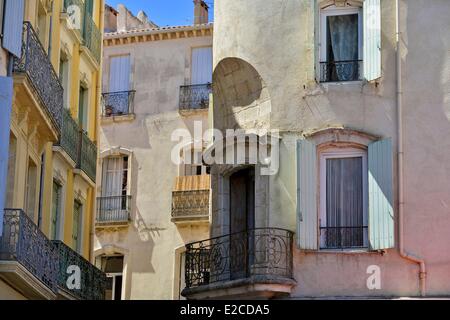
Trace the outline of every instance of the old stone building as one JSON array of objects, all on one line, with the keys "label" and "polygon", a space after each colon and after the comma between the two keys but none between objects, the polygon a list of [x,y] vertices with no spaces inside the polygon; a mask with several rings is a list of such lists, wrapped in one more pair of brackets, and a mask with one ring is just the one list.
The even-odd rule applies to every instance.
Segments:
[{"label": "old stone building", "polygon": [[[97,211],[95,229],[95,254],[98,265],[107,273],[109,281],[108,299],[179,299],[181,291],[184,287],[184,251],[187,243],[209,237],[210,207],[210,180],[207,167],[203,165],[199,157],[197,162],[173,163],[171,157],[172,149],[178,142],[172,140],[172,133],[178,129],[193,133],[195,120],[207,129],[209,97],[212,79],[212,24],[208,23],[208,7],[201,1],[196,1],[195,11],[200,12],[193,25],[181,26],[158,27],[141,11],[136,17],[122,4],[116,9],[105,7],[105,27],[107,31],[104,38],[103,91],[104,106],[100,121],[100,165],[97,176]],[[191,140],[183,149],[182,158],[202,152],[202,144],[198,150]]]},{"label": "old stone building", "polygon": [[[450,205],[450,150],[448,144],[450,101],[450,2],[445,0],[288,0],[215,0],[213,101],[210,108],[211,126],[225,134],[226,129],[242,129],[240,136],[227,134],[226,143],[218,139],[208,145],[205,158],[216,158],[211,168],[212,208],[211,238],[187,245],[186,286],[182,294],[190,299],[244,297],[337,297],[450,296]],[[269,141],[270,161],[279,163],[278,170],[264,174],[262,170],[269,162],[247,156],[252,148],[260,148],[265,135],[254,129],[265,129],[273,134]],[[229,146],[242,146],[249,151],[241,163],[217,162],[217,155],[227,153]]]}]

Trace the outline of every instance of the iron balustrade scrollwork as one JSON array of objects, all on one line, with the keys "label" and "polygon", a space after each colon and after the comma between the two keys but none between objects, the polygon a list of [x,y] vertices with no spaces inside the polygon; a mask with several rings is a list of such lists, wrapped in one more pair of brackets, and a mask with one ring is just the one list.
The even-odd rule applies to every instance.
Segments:
[{"label": "iron balustrade scrollwork", "polygon": [[96,178],[97,154],[97,146],[91,141],[86,132],[80,131],[79,135],[80,139],[78,155],[78,163],[77,168],[83,171],[91,180],[95,182]]},{"label": "iron balustrade scrollwork", "polygon": [[193,85],[180,86],[180,95],[179,108],[180,110],[201,109],[207,109],[209,106],[209,96],[212,91],[212,83],[207,84]]},{"label": "iron balustrade scrollwork", "polygon": [[23,35],[21,57],[14,59],[13,68],[13,72],[19,74],[25,74],[49,118],[59,133],[62,123],[62,113],[64,101],[64,90],[47,54],[30,22],[24,22],[23,27]]},{"label": "iron balustrade scrollwork", "polygon": [[107,93],[103,93],[103,111],[102,115],[105,117],[117,116],[124,115],[133,114],[134,110],[134,102],[135,90],[130,91],[114,92]]},{"label": "iron balustrade scrollwork", "polygon": [[97,197],[97,206],[96,223],[107,223],[128,222],[130,219],[131,202],[132,196],[110,196],[106,197]]},{"label": "iron balustrade scrollwork", "polygon": [[346,61],[338,61],[320,62],[320,82],[334,82],[355,81],[362,80],[362,60],[350,60]]},{"label": "iron balustrade scrollwork", "polygon": [[209,208],[210,190],[193,190],[191,191],[172,191],[172,218],[200,217],[209,217]]},{"label": "iron balustrade scrollwork", "polygon": [[186,287],[191,288],[217,283],[260,276],[275,277],[287,279],[293,279],[293,232],[277,228],[259,228],[244,232],[231,234],[193,243],[186,245],[185,275]]},{"label": "iron balustrade scrollwork", "polygon": [[0,260],[7,261],[15,261],[19,263],[52,291],[57,294],[59,267],[59,257],[58,252],[53,244],[41,231],[38,227],[26,214],[23,210],[17,209],[4,209],[4,227],[2,236],[0,238]]},{"label": "iron balustrade scrollwork", "polygon": [[86,11],[84,15],[83,33],[84,45],[89,49],[97,63],[100,63],[101,59],[102,32],[101,32],[95,23],[92,17]]},{"label": "iron balustrade scrollwork", "polygon": [[80,141],[80,128],[78,124],[72,117],[69,110],[64,108],[63,111],[63,119],[62,123],[61,132],[58,144],[69,156],[75,163],[78,161],[78,153]]},{"label": "iron balustrade scrollwork", "polygon": [[321,249],[340,249],[363,248],[366,246],[368,237],[368,226],[354,226],[352,227],[320,227]]},{"label": "iron balustrade scrollwork", "polygon": [[[58,285],[60,289],[69,293],[78,299],[83,300],[105,300],[105,293],[107,282],[106,274],[93,265],[79,254],[60,241],[52,241],[58,251],[59,255],[59,266]],[[74,266],[78,267],[80,271],[80,284],[79,288],[70,288],[67,284],[69,277],[73,272],[68,268]]]}]

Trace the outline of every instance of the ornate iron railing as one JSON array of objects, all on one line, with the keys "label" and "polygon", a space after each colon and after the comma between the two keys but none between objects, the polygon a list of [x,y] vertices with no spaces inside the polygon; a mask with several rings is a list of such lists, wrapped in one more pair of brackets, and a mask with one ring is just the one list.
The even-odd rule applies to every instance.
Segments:
[{"label": "ornate iron railing", "polygon": [[180,95],[179,108],[180,110],[201,109],[207,109],[209,106],[209,96],[212,91],[212,86],[209,82],[208,84],[196,85],[189,85],[180,87]]},{"label": "ornate iron railing", "polygon": [[209,217],[209,208],[210,190],[194,190],[190,191],[172,191],[172,218],[180,218]]},{"label": "ornate iron railing", "polygon": [[96,182],[97,150],[97,146],[92,142],[84,131],[79,132],[80,141],[78,155],[78,161],[77,168],[83,171],[92,181]]},{"label": "ornate iron railing", "polygon": [[320,227],[321,249],[340,249],[361,248],[365,247],[367,243],[368,235],[368,226],[357,226],[355,227]]},{"label": "ornate iron railing", "polygon": [[64,101],[64,90],[56,73],[37,35],[32,26],[29,22],[24,22],[23,27],[23,36],[21,57],[14,59],[13,72],[20,74],[25,74],[36,94],[45,111],[53,124],[59,133],[62,122],[62,112]]},{"label": "ornate iron railing", "polygon": [[84,44],[90,51],[97,62],[100,63],[101,59],[102,32],[101,32],[95,23],[92,17],[88,13],[84,13],[84,23],[83,34]]},{"label": "ornate iron railing", "polygon": [[80,129],[76,121],[72,117],[69,110],[64,108],[63,111],[63,118],[60,137],[59,141],[57,145],[61,147],[69,156],[75,163],[78,161],[78,153],[80,141]]},{"label": "ornate iron railing", "polygon": [[[106,274],[97,268],[72,249],[60,241],[52,241],[58,251],[59,255],[59,268],[58,285],[60,289],[69,293],[78,299],[83,300],[104,300],[107,280],[106,278]],[[74,266],[79,268],[80,272],[80,287],[72,286],[68,286],[69,277],[74,272],[69,268],[73,268]]]},{"label": "ornate iron railing", "polygon": [[261,228],[215,238],[186,245],[185,279],[187,289],[215,283],[248,278],[255,276],[277,276],[281,278],[293,279],[293,233],[287,230],[275,228]]},{"label": "ornate iron railing", "polygon": [[0,260],[9,261],[17,261],[39,280],[55,293],[57,293],[58,280],[59,260],[58,252],[53,244],[46,237],[26,214],[21,209],[4,209],[4,225],[3,234],[0,238]]},{"label": "ornate iron railing", "polygon": [[122,115],[133,114],[134,110],[134,101],[135,91],[123,91],[120,92],[103,93],[103,110],[102,115],[105,117],[118,116]]},{"label": "ornate iron railing", "polygon": [[97,197],[97,206],[96,223],[108,223],[127,222],[130,220],[131,202],[131,196],[113,196],[109,197]]},{"label": "ornate iron railing", "polygon": [[350,60],[348,61],[340,61],[320,62],[320,82],[336,82],[353,81],[357,81],[362,79],[362,60]]}]

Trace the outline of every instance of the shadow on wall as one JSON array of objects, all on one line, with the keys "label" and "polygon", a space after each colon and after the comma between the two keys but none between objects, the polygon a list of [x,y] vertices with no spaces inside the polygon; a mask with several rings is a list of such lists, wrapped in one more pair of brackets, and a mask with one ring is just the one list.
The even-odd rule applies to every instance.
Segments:
[{"label": "shadow on wall", "polygon": [[223,131],[227,129],[248,129],[269,128],[270,115],[271,109],[271,102],[269,93],[265,83],[257,71],[253,66],[241,59],[237,58],[225,58],[218,64],[213,73],[214,107],[214,123],[216,128]]}]

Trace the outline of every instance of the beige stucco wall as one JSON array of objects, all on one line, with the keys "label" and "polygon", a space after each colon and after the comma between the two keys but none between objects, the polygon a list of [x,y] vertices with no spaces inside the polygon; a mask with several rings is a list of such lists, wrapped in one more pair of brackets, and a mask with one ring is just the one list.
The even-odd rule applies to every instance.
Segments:
[{"label": "beige stucco wall", "polygon": [[201,46],[212,46],[212,38],[208,36],[190,38],[134,43],[130,45],[112,46],[105,47],[104,56],[104,92],[108,92],[109,66],[109,56],[129,53],[131,57],[131,88],[136,90],[134,108],[136,116],[134,120],[109,124],[103,123],[100,127],[99,138],[100,152],[113,147],[120,147],[131,150],[131,178],[129,182],[132,196],[132,222],[128,228],[117,231],[97,231],[94,249],[98,252],[111,245],[116,247],[125,254],[124,299],[171,299],[178,296],[173,290],[176,279],[175,260],[175,250],[192,241],[209,238],[209,225],[204,223],[177,227],[171,220],[171,210],[172,192],[179,167],[171,162],[171,150],[178,142],[171,142],[171,134],[176,129],[186,128],[192,132],[194,120],[203,121],[203,129],[207,130],[207,111],[183,118],[178,112],[179,86],[190,83],[191,48]]},{"label": "beige stucco wall", "polygon": [[[395,151],[397,146],[395,31],[396,23],[395,0],[382,0],[382,77],[377,85],[360,82],[336,84],[317,84],[315,80],[314,62],[315,52],[313,2],[308,0],[288,1],[241,0],[235,1],[216,0],[215,6],[214,67],[226,58],[238,58],[247,62],[259,73],[267,88],[271,102],[270,128],[283,131],[280,149],[280,172],[269,180],[269,226],[296,230],[296,140],[302,133],[328,127],[343,126],[381,137],[393,137]],[[403,55],[405,168],[405,250],[425,259],[427,266],[427,295],[450,295],[450,218],[448,206],[450,200],[450,149],[445,142],[449,132],[450,86],[450,19],[450,2],[443,0],[432,1],[410,0],[400,2]],[[356,254],[304,252],[294,249],[294,275],[298,284],[293,290],[292,297],[325,296],[413,296],[419,294],[418,266],[400,258],[397,249],[388,250],[385,255],[374,253],[360,253]],[[367,290],[367,268],[370,264],[381,267],[382,290]],[[222,222],[214,216],[221,209],[213,202],[213,227]],[[220,126],[222,120],[215,104],[215,126]],[[245,115],[252,120],[260,120],[258,111]],[[397,190],[397,169],[394,165],[394,190]]]}]

